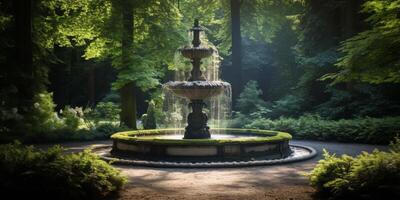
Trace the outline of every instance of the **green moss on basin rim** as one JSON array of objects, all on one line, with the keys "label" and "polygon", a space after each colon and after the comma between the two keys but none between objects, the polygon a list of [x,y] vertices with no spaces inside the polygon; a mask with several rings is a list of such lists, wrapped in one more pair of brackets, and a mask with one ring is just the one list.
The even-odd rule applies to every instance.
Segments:
[{"label": "green moss on basin rim", "polygon": [[183,131],[183,129],[175,129],[161,129],[139,130],[120,132],[114,134],[110,137],[114,140],[118,140],[126,142],[141,142],[145,143],[148,142],[155,144],[161,144],[200,145],[205,145],[232,144],[255,143],[277,142],[282,141],[287,141],[292,139],[292,136],[288,133],[268,130],[248,129],[222,128],[215,129],[211,129],[211,131],[227,131],[224,133],[230,134],[234,134],[246,136],[247,135],[255,135],[261,137],[253,138],[238,138],[216,139],[210,138],[212,139],[163,139],[155,137],[153,138],[150,137],[142,138],[139,136],[148,136],[155,135],[153,136],[173,134],[177,131]]}]

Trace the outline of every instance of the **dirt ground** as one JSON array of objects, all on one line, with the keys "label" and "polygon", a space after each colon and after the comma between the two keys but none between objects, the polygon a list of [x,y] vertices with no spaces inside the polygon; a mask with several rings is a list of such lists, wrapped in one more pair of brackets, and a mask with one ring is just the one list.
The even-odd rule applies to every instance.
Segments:
[{"label": "dirt ground", "polygon": [[[311,160],[283,165],[256,167],[233,168],[217,169],[191,169],[169,168],[158,168],[123,166],[116,166],[129,178],[129,182],[125,187],[118,198],[122,200],[141,199],[172,200],[176,199],[193,200],[217,200],[276,199],[300,200],[315,199],[313,196],[314,190],[309,184],[307,178],[303,175],[310,171],[322,157],[321,153],[322,149],[326,149],[330,152],[340,155],[345,153],[351,155],[356,155],[363,151],[371,152],[375,148],[386,150],[387,146],[380,146],[357,144],[329,143],[312,141],[294,141],[291,143],[310,146],[314,148],[318,151],[319,155]],[[68,148],[72,152],[81,150],[93,144],[107,144],[111,141],[100,141],[98,142],[74,143],[61,144]]]},{"label": "dirt ground", "polygon": [[256,167],[221,169],[158,169],[133,167],[120,167],[124,174],[128,176],[130,181],[122,193],[120,199],[204,199],[287,199],[310,199],[313,192],[312,188],[308,186],[307,178],[301,174],[310,170],[314,164],[312,163],[305,163],[301,165],[294,164],[282,166]]}]

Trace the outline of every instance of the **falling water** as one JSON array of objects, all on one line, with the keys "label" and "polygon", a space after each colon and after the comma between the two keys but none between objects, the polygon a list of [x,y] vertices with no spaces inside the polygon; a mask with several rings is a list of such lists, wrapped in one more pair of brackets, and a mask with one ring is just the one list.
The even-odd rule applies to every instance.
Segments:
[{"label": "falling water", "polygon": [[[231,87],[226,87],[222,94],[204,100],[207,106],[202,110],[206,113],[209,119],[208,124],[211,128],[223,128],[227,126],[227,120],[229,119],[231,112]],[[177,128],[182,128],[187,126],[187,115],[191,112],[191,108],[187,105],[191,102],[187,99],[175,96],[171,91],[164,89],[164,109],[166,116],[164,127]],[[205,78],[209,81],[220,81],[219,75],[220,69],[220,62],[222,58],[219,55],[217,50],[214,45],[210,43],[204,34],[201,34],[201,40],[202,44],[201,46],[213,48],[214,52],[210,57],[202,59],[201,69]],[[174,57],[174,66],[175,72],[173,81],[186,81],[190,76],[190,72],[192,67],[189,59],[184,58],[178,50]],[[188,37],[192,39],[191,33],[190,31]]]}]

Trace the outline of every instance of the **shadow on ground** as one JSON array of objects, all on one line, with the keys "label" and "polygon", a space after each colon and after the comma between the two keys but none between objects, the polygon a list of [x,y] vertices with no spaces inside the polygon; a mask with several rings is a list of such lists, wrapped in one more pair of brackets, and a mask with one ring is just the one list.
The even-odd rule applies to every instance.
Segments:
[{"label": "shadow on ground", "polygon": [[[383,150],[387,150],[387,146],[383,146],[359,144],[348,144],[331,142],[305,141],[299,141],[295,140],[290,143],[314,147],[318,152],[318,156],[310,160],[306,161],[282,165],[252,167],[236,168],[193,169],[171,168],[157,168],[122,166],[116,166],[128,177],[129,182],[117,199],[192,199],[222,199],[226,200],[235,199],[297,199],[301,200],[308,199],[315,199],[318,197],[313,197],[314,189],[310,187],[307,178],[303,175],[309,172],[322,157],[321,151],[325,149],[332,153],[339,155],[344,154],[357,155],[363,151],[372,152],[375,148]],[[100,141],[96,142],[85,142],[65,143],[60,145],[68,148],[67,152],[77,152],[96,144],[111,144],[111,141]],[[42,146],[42,148],[48,148],[48,146]]]}]

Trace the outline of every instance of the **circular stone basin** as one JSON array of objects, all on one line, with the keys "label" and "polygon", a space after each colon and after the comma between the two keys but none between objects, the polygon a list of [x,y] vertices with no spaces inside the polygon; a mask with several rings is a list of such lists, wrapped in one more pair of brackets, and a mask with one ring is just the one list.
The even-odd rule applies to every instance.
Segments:
[{"label": "circular stone basin", "polygon": [[179,49],[183,56],[190,59],[194,59],[196,58],[200,59],[208,57],[212,55],[213,51],[213,49],[212,48],[202,47],[187,47]]},{"label": "circular stone basin", "polygon": [[122,132],[112,135],[113,145],[111,154],[118,157],[122,156],[139,159],[162,161],[213,161],[240,161],[251,160],[259,158],[268,159],[278,159],[287,157],[291,155],[292,151],[289,145],[289,140],[292,138],[290,134],[284,132],[250,129],[230,129],[211,129],[211,135],[218,134],[209,139],[183,139],[183,129],[163,129],[141,130]]},{"label": "circular stone basin", "polygon": [[214,96],[219,95],[225,89],[230,87],[230,84],[226,82],[220,81],[171,81],[163,85],[165,88],[171,91],[178,96],[186,98],[193,100],[201,99],[205,99]]}]

